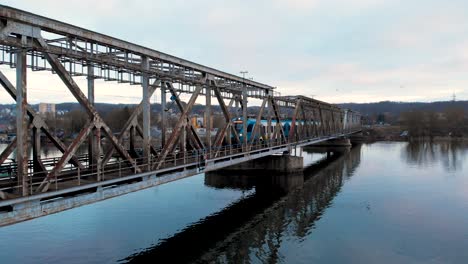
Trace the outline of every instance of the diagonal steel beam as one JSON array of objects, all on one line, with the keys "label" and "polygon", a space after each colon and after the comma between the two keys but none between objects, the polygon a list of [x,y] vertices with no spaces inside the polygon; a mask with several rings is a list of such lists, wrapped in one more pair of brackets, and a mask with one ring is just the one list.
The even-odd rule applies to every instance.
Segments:
[{"label": "diagonal steel beam", "polygon": [[[30,116],[31,120],[37,123],[37,124],[41,124],[41,129],[45,134],[51,141],[59,151],[64,152],[67,147],[64,143],[51,132],[46,123],[40,115],[36,113],[36,111],[29,105],[26,106],[28,115]],[[11,97],[16,101],[17,92],[16,88],[12,84],[0,70],[0,83]],[[70,161],[74,166],[78,167],[83,170],[84,167],[76,156],[75,154]]]},{"label": "diagonal steel beam", "polygon": [[322,109],[319,105],[318,111],[319,113],[320,125],[322,136],[325,136],[327,134],[325,128],[326,130],[325,123],[325,122]]},{"label": "diagonal steel beam", "polygon": [[17,138],[15,137],[8,145],[6,149],[0,154],[0,165],[4,163],[4,162],[8,157],[13,152],[16,147],[17,142]]},{"label": "diagonal steel beam", "polygon": [[[216,134],[214,146],[216,148],[216,152],[214,153],[214,157],[218,157],[217,156],[219,152],[219,148],[222,144],[225,136],[229,137],[227,142],[230,142],[231,133],[228,133],[231,131],[231,127],[233,127],[233,125],[231,115],[229,112],[229,108],[231,107],[234,102],[234,97],[229,103],[229,107],[227,107],[221,94],[221,92],[217,86],[216,82],[214,82],[214,88],[213,90],[215,94],[215,96],[223,113],[226,122],[221,130],[219,130],[217,134]],[[237,138],[237,142],[239,143],[240,142],[239,135],[237,135],[237,131],[233,128],[235,132],[234,134]]]},{"label": "diagonal steel beam", "polygon": [[316,137],[319,137],[320,135],[318,123],[319,122],[319,118],[317,112],[319,111],[316,109],[315,108],[312,112],[313,124],[314,132]]},{"label": "diagonal steel beam", "polygon": [[[139,137],[143,137],[143,130],[139,124],[137,124],[136,129],[137,133],[141,136]],[[156,156],[157,154],[157,152],[153,145],[150,145],[150,150],[152,154]]]},{"label": "diagonal steel beam", "polygon": [[227,131],[229,131],[230,123],[225,123],[221,130],[219,130],[215,138],[214,144],[213,146],[216,150],[214,154],[214,157],[216,157],[218,152],[220,152],[216,149],[219,148],[222,144],[222,143]]},{"label": "diagonal steel beam", "polygon": [[124,158],[134,167],[137,172],[141,172],[134,160],[130,155],[126,149],[120,144],[115,136],[113,136],[111,129],[105,124],[97,111],[93,105],[89,101],[81,90],[71,76],[64,67],[59,60],[57,55],[53,54],[47,52],[48,47],[46,43],[43,38],[35,39],[39,45],[47,51],[43,53],[52,68],[58,75],[73,95],[77,100],[84,108],[87,112],[92,120],[94,120],[95,124],[99,123],[99,125],[103,128],[112,144],[117,150],[120,155]]},{"label": "diagonal steel beam", "polygon": [[156,170],[160,168],[168,154],[172,150],[176,143],[180,134],[181,130],[187,122],[187,117],[203,87],[201,86],[197,86],[190,99],[188,103],[175,126],[171,135],[166,145],[165,145],[157,162],[154,164],[153,169]]},{"label": "diagonal steel beam", "polygon": [[308,138],[310,137],[310,122],[307,117],[305,108],[303,107],[301,112],[302,114],[303,123],[303,127],[302,136]]},{"label": "diagonal steel beam", "polygon": [[285,141],[285,143],[287,139],[286,139],[284,131],[282,126],[278,107],[273,97],[270,97],[271,104],[275,119],[276,119],[276,122],[279,127],[279,131],[281,139]]},{"label": "diagonal steel beam", "polygon": [[267,102],[268,100],[269,99],[265,98],[262,103],[261,108],[260,106],[259,112],[256,118],[256,122],[254,126],[254,128],[251,134],[251,139],[249,144],[247,150],[250,151],[252,147],[255,140],[255,136],[256,136],[258,131],[261,126],[260,121],[261,123],[261,118]]},{"label": "diagonal steel beam", "polygon": [[126,149],[120,144],[119,144],[117,139],[113,134],[110,128],[106,125],[102,124],[102,128],[104,132],[104,133],[113,145],[121,157],[125,158],[134,168],[136,172],[140,173],[142,172],[140,168],[137,165],[135,161],[130,155]]},{"label": "diagonal steel beam", "polygon": [[36,192],[46,192],[50,185],[51,179],[57,176],[65,166],[66,163],[71,159],[72,155],[86,139],[89,134],[92,130],[94,126],[94,122],[88,121],[86,125],[82,128],[80,132],[76,138],[70,145],[65,153],[60,159],[52,170],[48,174],[44,179],[36,190]]},{"label": "diagonal steel beam", "polygon": [[[231,124],[229,129],[230,129],[233,134],[237,144],[239,144],[241,143],[239,135],[236,129],[235,128],[234,124],[232,122],[232,118],[230,118]],[[228,109],[231,109],[233,104],[237,101],[236,100],[235,98],[232,98],[229,104]],[[230,138],[233,136],[229,136]],[[229,143],[232,144],[232,142]],[[224,104],[224,101],[223,102]],[[229,140],[230,142],[230,139]]]},{"label": "diagonal steel beam", "polygon": [[288,138],[289,143],[293,142],[293,140],[296,140],[296,125],[297,117],[299,110],[301,107],[302,100],[300,99],[299,99],[296,104],[296,105],[292,118],[291,126]]},{"label": "diagonal steel beam", "polygon": [[[134,109],[131,115],[126,122],[120,132],[117,138],[118,143],[121,145],[125,134],[130,128],[134,123],[135,119],[137,119],[139,114],[142,112],[143,106],[143,101],[141,101],[139,105]],[[112,146],[106,153],[102,161],[102,167],[105,167],[114,152],[114,148]],[[149,97],[151,97],[154,92],[155,92],[156,88],[160,83],[160,81],[156,81],[153,85],[154,86],[150,86]]]},{"label": "diagonal steel beam", "polygon": [[[187,125],[189,128],[190,133],[188,133],[189,139],[193,142],[195,143],[195,147],[199,149],[205,149],[204,145],[202,141],[198,135],[195,129],[192,125],[188,117],[187,118]],[[165,82],[166,86],[173,97],[178,107],[180,112],[183,113],[184,111],[184,107],[181,102],[179,97],[178,97],[176,92],[174,88],[171,83],[167,82]]]},{"label": "diagonal steel beam", "polygon": [[336,127],[335,112],[331,110],[330,112],[331,118],[331,134],[335,134],[336,132]]},{"label": "diagonal steel beam", "polygon": [[229,108],[226,105],[223,98],[219,88],[215,83],[214,89],[215,95],[218,101],[220,107],[222,111],[225,118],[227,124],[229,124],[229,126],[225,129],[232,129],[229,127],[233,127],[232,128],[235,132],[234,134],[238,143],[240,143],[240,139],[238,134],[233,125],[231,116],[229,112],[229,109],[231,107],[235,100],[234,98],[230,101],[229,106]]}]

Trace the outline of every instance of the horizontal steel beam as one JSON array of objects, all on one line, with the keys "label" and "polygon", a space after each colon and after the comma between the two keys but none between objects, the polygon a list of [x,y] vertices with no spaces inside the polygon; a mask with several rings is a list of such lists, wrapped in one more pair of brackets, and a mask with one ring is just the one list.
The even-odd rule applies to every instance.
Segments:
[{"label": "horizontal steel beam", "polygon": [[197,71],[217,77],[241,83],[244,83],[250,86],[262,89],[271,90],[275,87],[250,80],[209,67],[167,54],[116,38],[59,21],[41,16],[28,12],[0,4],[0,19],[5,19],[27,24],[45,31],[77,39],[91,43],[99,43],[107,46],[132,52],[141,56],[145,56],[165,62],[174,64],[193,69]]}]

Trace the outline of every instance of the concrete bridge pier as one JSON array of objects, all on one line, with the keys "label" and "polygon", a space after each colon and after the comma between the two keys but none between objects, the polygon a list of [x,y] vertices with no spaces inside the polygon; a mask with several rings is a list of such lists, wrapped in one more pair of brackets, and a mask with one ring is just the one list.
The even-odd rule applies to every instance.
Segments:
[{"label": "concrete bridge pier", "polygon": [[319,143],[314,145],[314,146],[318,146],[335,147],[348,147],[352,146],[351,141],[349,138],[336,138],[338,139],[333,139],[325,141]]},{"label": "concrete bridge pier", "polygon": [[327,144],[318,144],[307,146],[303,148],[303,151],[309,153],[326,153],[327,157],[327,159],[331,158],[335,153],[344,153],[350,150],[352,145],[351,144],[349,139],[341,139],[337,141],[331,141],[330,143],[324,142]]},{"label": "concrete bridge pier", "polygon": [[303,157],[298,156],[286,155],[273,155],[245,162],[218,170],[215,171],[215,173],[231,173],[235,172],[240,173],[240,172],[250,174],[254,173],[257,174],[281,174],[297,172],[302,171],[304,163],[303,161]]},{"label": "concrete bridge pier", "polygon": [[295,189],[303,185],[304,181],[304,176],[303,172],[297,172],[286,174],[243,174],[239,172],[237,173],[223,173],[223,174],[212,171],[205,173],[205,185],[208,186],[219,189],[223,189],[250,190],[255,187],[257,191],[260,191],[266,193],[279,190],[283,192],[287,192]]}]

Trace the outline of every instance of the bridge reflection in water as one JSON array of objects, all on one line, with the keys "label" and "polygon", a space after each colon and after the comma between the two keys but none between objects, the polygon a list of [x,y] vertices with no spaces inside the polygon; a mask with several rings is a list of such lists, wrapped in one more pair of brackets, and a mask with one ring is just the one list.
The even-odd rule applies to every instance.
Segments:
[{"label": "bridge reflection in water", "polygon": [[128,263],[143,263],[150,261],[167,259],[174,263],[195,262],[226,262],[241,263],[250,262],[250,258],[254,256],[263,262],[274,263],[279,260],[278,250],[282,243],[284,237],[304,238],[314,229],[315,221],[319,219],[334,198],[340,191],[346,179],[352,176],[354,171],[360,164],[361,145],[350,148],[335,149],[332,155],[325,156],[317,162],[305,168],[303,173],[290,175],[220,175],[206,174],[205,179],[205,184],[215,188],[226,188],[246,190],[255,190],[255,192],[229,206],[217,213],[209,216],[190,226],[152,247],[121,260]]}]

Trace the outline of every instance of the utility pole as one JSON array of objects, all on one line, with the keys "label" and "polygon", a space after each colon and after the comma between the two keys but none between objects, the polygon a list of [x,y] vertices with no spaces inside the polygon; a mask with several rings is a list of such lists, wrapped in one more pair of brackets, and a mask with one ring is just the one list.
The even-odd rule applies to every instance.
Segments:
[{"label": "utility pole", "polygon": [[242,75],[245,83],[245,75],[250,72],[246,71],[240,71],[240,75],[241,73]]}]

